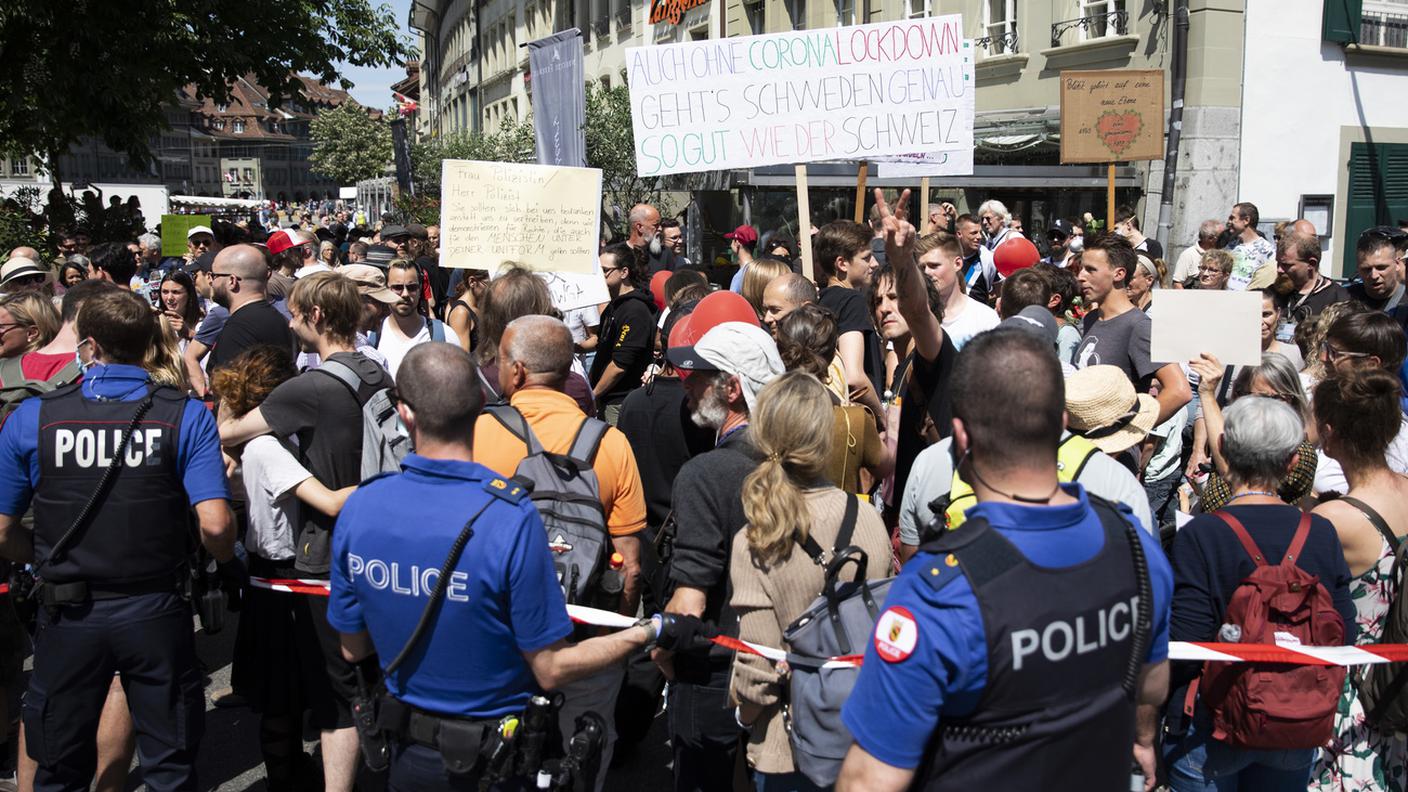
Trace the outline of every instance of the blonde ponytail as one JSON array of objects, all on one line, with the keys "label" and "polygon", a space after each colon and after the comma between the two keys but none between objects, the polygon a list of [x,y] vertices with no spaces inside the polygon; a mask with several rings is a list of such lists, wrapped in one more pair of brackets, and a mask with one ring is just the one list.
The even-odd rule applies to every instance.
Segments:
[{"label": "blonde ponytail", "polygon": [[750,432],[753,444],[766,458],[745,478],[742,489],[742,503],[748,523],[744,531],[750,550],[758,563],[766,567],[785,561],[791,553],[795,542],[804,540],[809,534],[811,519],[804,500],[802,487],[822,479],[832,447],[833,408],[829,393],[815,376],[801,371],[790,371],[778,377],[760,392],[751,416]]}]

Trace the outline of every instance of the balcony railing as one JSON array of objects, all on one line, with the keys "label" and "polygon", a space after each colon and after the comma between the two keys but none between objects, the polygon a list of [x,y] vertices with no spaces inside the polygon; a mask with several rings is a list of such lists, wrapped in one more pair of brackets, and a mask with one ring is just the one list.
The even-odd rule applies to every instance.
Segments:
[{"label": "balcony railing", "polygon": [[1064,40],[1070,31],[1082,31],[1079,40],[1086,41],[1116,35],[1125,35],[1128,31],[1129,14],[1122,9],[1105,13],[1054,23],[1051,28],[1051,47],[1060,47],[1074,42]]},{"label": "balcony railing", "polygon": [[1408,15],[1375,14],[1371,15],[1366,13],[1361,19],[1359,44],[1399,48],[1408,48]]},{"label": "balcony railing", "polygon": [[975,47],[986,51],[987,55],[1013,54],[1018,52],[1019,41],[1017,32],[1015,28],[1001,34],[985,36],[974,41]]}]

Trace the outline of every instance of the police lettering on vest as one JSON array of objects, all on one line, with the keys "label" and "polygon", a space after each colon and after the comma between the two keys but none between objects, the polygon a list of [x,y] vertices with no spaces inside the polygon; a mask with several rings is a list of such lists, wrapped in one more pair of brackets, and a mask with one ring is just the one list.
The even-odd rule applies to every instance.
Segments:
[{"label": "police lettering on vest", "polygon": [[[403,564],[397,561],[388,562],[377,558],[366,559],[350,552],[347,556],[347,572],[350,579],[362,578],[371,587],[379,591],[389,590],[394,594],[412,597],[429,597],[438,582],[440,570],[433,566],[421,567],[415,564]],[[466,603],[470,600],[466,593],[469,579],[466,572],[456,571],[451,574],[449,583],[446,588],[445,601]]]},{"label": "police lettering on vest", "polygon": [[[54,431],[52,450],[55,456],[53,463],[56,468],[70,467],[107,469],[112,463],[112,454],[121,444],[126,428],[102,429],[83,429],[59,428]],[[133,432],[123,462],[126,467],[162,464],[161,452],[164,432],[162,428],[143,427]]]},{"label": "police lettering on vest", "polygon": [[1022,671],[1026,657],[1039,653],[1049,662],[1058,663],[1072,657],[1089,654],[1114,643],[1124,643],[1132,636],[1133,620],[1137,613],[1138,595],[1126,602],[1120,601],[1107,608],[1101,608],[1093,614],[1081,614],[1071,621],[1054,620],[1039,628],[1016,629],[1011,635],[1013,671]]},{"label": "police lettering on vest", "polygon": [[[171,538],[182,535],[189,523],[189,501],[177,463],[177,445],[188,399],[174,390],[162,387],[152,391],[153,404],[134,431],[123,459],[121,471],[99,509],[95,509],[80,541],[73,543],[63,556],[46,567],[45,578],[55,582],[133,581],[154,579],[175,573],[185,564],[187,545]],[[89,496],[95,493],[137,409],[137,402],[84,399],[77,384],[40,396],[38,447],[40,474],[34,493],[36,557],[47,559],[50,549],[75,522]]]}]

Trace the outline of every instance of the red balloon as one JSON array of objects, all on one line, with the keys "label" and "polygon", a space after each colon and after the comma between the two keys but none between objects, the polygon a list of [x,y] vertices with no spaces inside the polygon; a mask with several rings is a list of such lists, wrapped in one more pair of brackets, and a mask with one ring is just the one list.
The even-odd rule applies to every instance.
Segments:
[{"label": "red balloon", "polygon": [[1006,277],[1021,269],[1035,265],[1040,259],[1039,251],[1033,243],[1024,237],[1014,236],[1000,243],[994,251],[994,263],[1001,276]]}]

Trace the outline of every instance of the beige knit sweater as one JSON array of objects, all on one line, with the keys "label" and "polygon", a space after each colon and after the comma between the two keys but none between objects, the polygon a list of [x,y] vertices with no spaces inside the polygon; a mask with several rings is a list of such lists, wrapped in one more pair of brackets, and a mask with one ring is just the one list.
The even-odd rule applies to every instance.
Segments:
[{"label": "beige knit sweater", "polygon": [[[782,632],[821,594],[825,572],[797,545],[785,561],[766,568],[760,566],[749,550],[745,529],[735,533],[731,552],[730,573],[732,592],[731,604],[740,616],[740,638],[749,641],[783,649]],[[789,773],[795,770],[779,697],[785,684],[769,660],[741,653],[735,655],[730,694],[735,704],[744,704],[744,712],[761,707],[761,714],[753,721],[747,754],[749,763],[756,771],[768,773]],[[879,515],[869,503],[860,502],[852,543],[868,554],[867,579],[887,578],[891,569],[891,543]],[[811,536],[829,553],[835,542],[845,507],[846,494],[832,486],[808,491],[805,496],[812,520]]]}]

